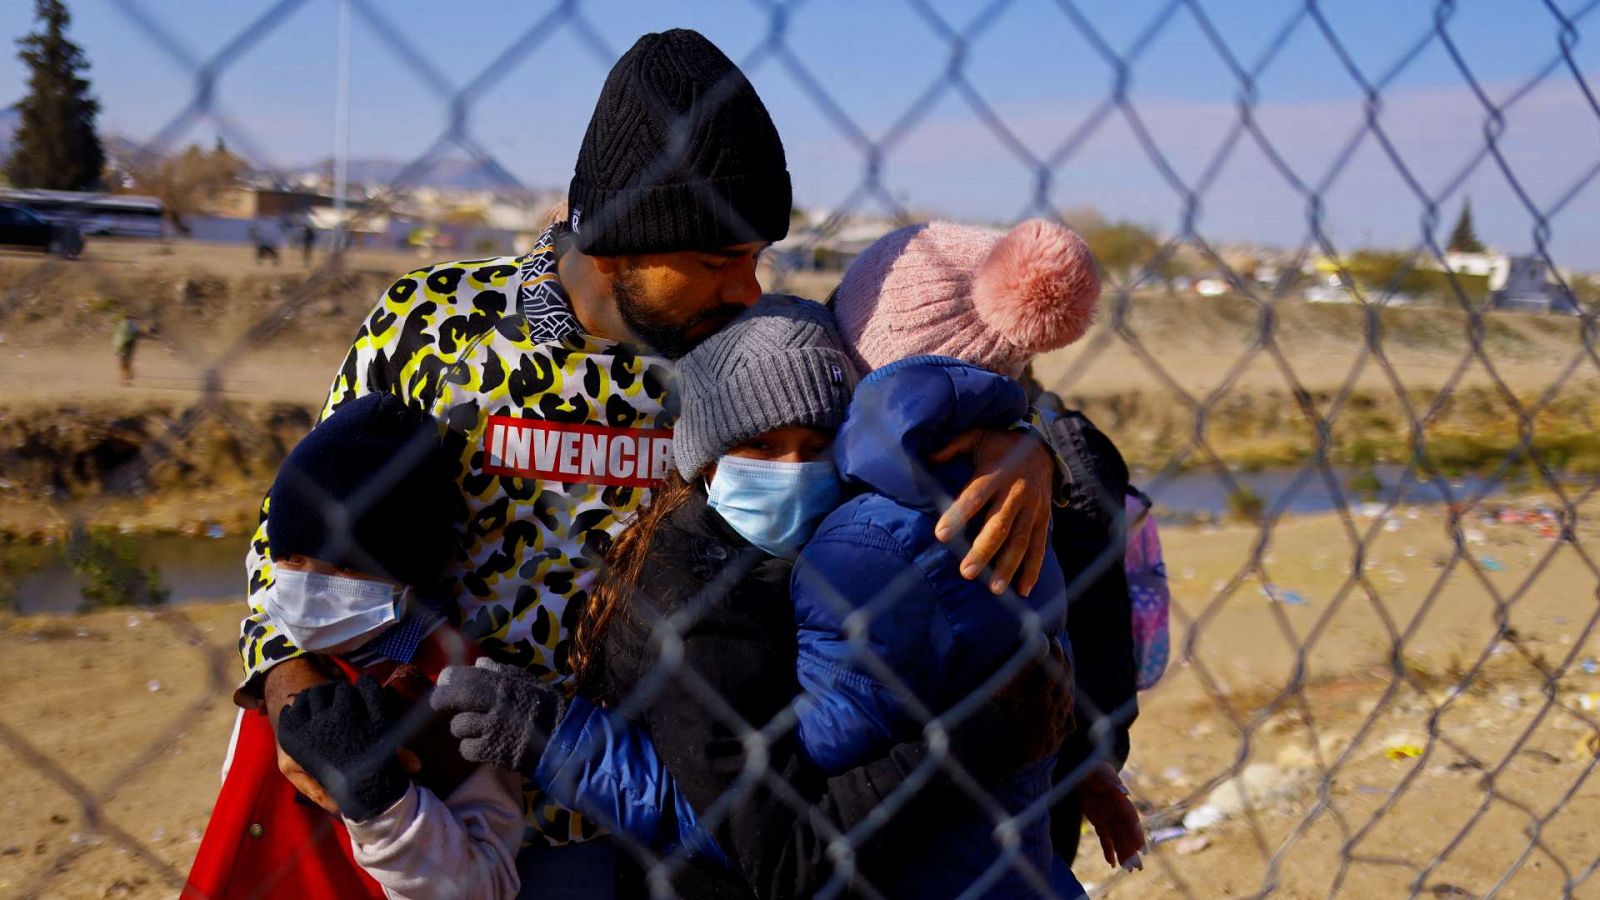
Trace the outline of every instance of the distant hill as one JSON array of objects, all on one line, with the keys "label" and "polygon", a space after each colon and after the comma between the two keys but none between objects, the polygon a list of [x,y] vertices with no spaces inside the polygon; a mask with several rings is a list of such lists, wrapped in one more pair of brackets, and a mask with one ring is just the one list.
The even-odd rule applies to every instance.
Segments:
[{"label": "distant hill", "polygon": [[[444,156],[408,178],[408,186],[476,190],[484,189],[502,191],[514,188],[516,183],[507,176],[470,159]],[[411,161],[380,158],[353,158],[347,163],[350,183],[370,187],[382,187],[391,184],[409,168]],[[266,181],[309,182],[331,177],[332,161],[325,159],[318,162],[291,166],[276,170],[258,170],[252,175]],[[144,149],[139,142],[119,135],[106,135],[103,139],[108,159],[113,166],[125,165],[138,157]],[[17,122],[14,110],[0,111],[0,140],[8,139]],[[167,153],[182,150],[182,143],[166,148]]]}]

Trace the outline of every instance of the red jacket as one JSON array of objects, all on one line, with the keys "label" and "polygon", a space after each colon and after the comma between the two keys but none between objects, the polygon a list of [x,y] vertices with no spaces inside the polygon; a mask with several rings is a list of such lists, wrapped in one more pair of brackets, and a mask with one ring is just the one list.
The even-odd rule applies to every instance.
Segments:
[{"label": "red jacket", "polygon": [[[182,900],[257,900],[268,897],[293,896],[300,900],[383,900],[383,890],[354,862],[350,839],[341,819],[301,796],[278,769],[276,741],[265,711],[243,710],[235,732],[229,766],[194,863],[181,895]],[[471,663],[478,651],[448,627],[441,627],[420,646],[414,662],[431,681],[447,663]],[[360,671],[335,658],[343,674],[353,680]],[[394,665],[365,669],[383,678],[393,672]]]}]

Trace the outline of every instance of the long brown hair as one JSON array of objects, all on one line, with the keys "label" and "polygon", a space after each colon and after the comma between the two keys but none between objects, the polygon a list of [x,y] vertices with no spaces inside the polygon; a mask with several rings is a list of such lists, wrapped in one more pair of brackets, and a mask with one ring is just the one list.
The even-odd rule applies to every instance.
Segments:
[{"label": "long brown hair", "polygon": [[606,554],[601,576],[575,629],[570,657],[576,693],[603,703],[607,698],[604,647],[606,635],[615,616],[620,612],[627,616],[638,586],[639,579],[659,526],[692,496],[694,488],[673,468],[661,487],[653,491],[650,503],[639,512],[618,536]]}]

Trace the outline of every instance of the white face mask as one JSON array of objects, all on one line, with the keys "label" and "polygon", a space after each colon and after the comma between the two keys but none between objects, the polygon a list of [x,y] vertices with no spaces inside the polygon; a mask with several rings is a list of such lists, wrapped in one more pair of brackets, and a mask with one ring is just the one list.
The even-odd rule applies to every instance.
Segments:
[{"label": "white face mask", "polygon": [[264,606],[271,619],[297,648],[312,652],[333,652],[351,649],[382,632],[402,615],[409,589],[386,582],[279,568],[274,572],[274,582],[265,593]]}]

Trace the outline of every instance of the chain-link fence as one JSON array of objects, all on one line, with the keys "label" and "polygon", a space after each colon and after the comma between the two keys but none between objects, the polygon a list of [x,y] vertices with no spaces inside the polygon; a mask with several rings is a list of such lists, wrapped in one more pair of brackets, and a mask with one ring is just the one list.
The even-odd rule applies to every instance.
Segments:
[{"label": "chain-link fence", "polygon": [[[1118,444],[1161,519],[1172,595],[1172,663],[1161,683],[1141,694],[1124,775],[1151,839],[1142,873],[1108,869],[1087,836],[1074,870],[1098,895],[1582,896],[1595,893],[1599,677],[1593,527],[1582,513],[1594,490],[1597,355],[1583,213],[1600,160],[1591,131],[1600,120],[1582,47],[1596,4],[1523,3],[1515,14],[1516,72],[1487,44],[1462,40],[1458,3],[1367,22],[1318,2],[1241,9],[1175,0],[1136,13],[1068,2],[991,2],[953,13],[931,2],[905,2],[883,44],[931,46],[932,72],[902,106],[815,64],[813,15],[848,26],[850,17],[816,4],[757,1],[723,13],[756,21],[754,40],[723,46],[764,94],[778,124],[805,118],[823,138],[788,141],[801,211],[762,269],[764,287],[824,299],[851,258],[885,230],[924,218],[974,168],[1004,172],[978,184],[1023,217],[1058,219],[1086,235],[1105,276],[1099,323],[1083,342],[1037,361],[1034,375]],[[196,574],[221,566],[235,579],[259,498],[288,448],[309,428],[354,327],[396,275],[425,261],[529,251],[562,184],[522,183],[497,145],[507,127],[582,133],[584,119],[537,115],[538,89],[503,95],[559,44],[606,70],[621,52],[609,7],[573,2],[489,11],[467,76],[394,8],[368,0],[337,3],[340,124],[332,163],[313,177],[278,166],[252,110],[227,104],[218,85],[318,1],[279,0],[205,47],[145,0],[113,0],[75,13],[109,17],[188,85],[188,102],[113,156],[134,193],[159,182],[170,213],[189,195],[152,174],[202,133],[245,164],[190,217],[199,239],[90,240],[80,259],[5,259],[0,321],[8,401],[0,409],[0,518],[15,615],[5,620],[0,748],[17,836],[0,836],[0,886],[19,896],[167,894],[181,887],[213,796],[240,666],[231,628],[248,610],[177,603],[230,592]],[[994,860],[969,893],[1007,876],[1046,893],[1050,876],[1027,861],[1017,837],[1077,786],[1068,778],[1019,807],[1004,807],[944,749],[953,731],[1028,661],[1022,649],[962,702],[935,711],[869,652],[854,660],[913,706],[934,750],[876,813],[849,827],[816,826],[834,872],[821,891],[886,892],[854,871],[897,812],[946,777],[967,805],[959,816],[994,824]],[[377,174],[348,160],[351,41],[378,47],[418,109],[444,113],[424,152]],[[804,807],[782,774],[760,764],[795,724],[795,707],[754,728],[681,665],[689,614],[661,622],[664,663],[621,710],[642,708],[673,677],[689,683],[746,748],[737,790]],[[1031,59],[983,57],[987,40],[1022,20],[1038,59],[1074,53],[1102,72],[1091,91],[1039,84],[1030,106],[988,100],[985,80]],[[1520,242],[1521,255],[1489,251],[1448,231],[1469,189],[1505,199],[1477,223]],[[697,851],[616,838],[661,893]],[[1190,106],[1145,91],[1145,75],[1177,86],[1188,67],[1225,86],[1226,101]],[[1274,81],[1292,57],[1316,56],[1342,106]],[[104,346],[126,315],[139,319],[128,387],[119,387]],[[125,609],[60,620],[33,614],[80,595]],[[807,172],[831,179],[832,203],[808,204]],[[471,186],[440,192],[441,167],[467,167]],[[737,800],[695,810],[714,832]],[[224,196],[249,196],[247,212],[210,217]],[[865,631],[878,607],[841,599]],[[546,622],[553,654],[575,622]],[[916,205],[905,198],[905,169],[922,178]],[[1436,80],[1419,93],[1406,80],[1425,67]],[[1086,190],[1077,166],[1115,182]],[[1087,568],[1121,564],[1116,543]],[[1361,210],[1386,210],[1375,239]],[[592,810],[583,837],[609,821]]]}]

